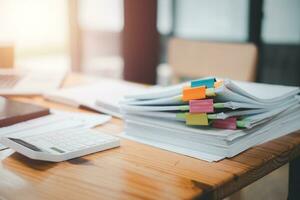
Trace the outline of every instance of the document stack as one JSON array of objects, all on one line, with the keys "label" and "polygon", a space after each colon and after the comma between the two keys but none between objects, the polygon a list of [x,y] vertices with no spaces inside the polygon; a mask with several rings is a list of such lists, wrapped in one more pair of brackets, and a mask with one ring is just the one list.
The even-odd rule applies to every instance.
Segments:
[{"label": "document stack", "polygon": [[209,161],[217,161],[227,157],[232,157],[251,147],[287,134],[300,129],[300,108],[299,87],[294,87],[228,80],[224,80],[208,77],[173,86],[162,88],[154,88],[140,94],[127,96],[121,103],[121,108],[126,124],[124,137],[160,148],[197,158]]}]

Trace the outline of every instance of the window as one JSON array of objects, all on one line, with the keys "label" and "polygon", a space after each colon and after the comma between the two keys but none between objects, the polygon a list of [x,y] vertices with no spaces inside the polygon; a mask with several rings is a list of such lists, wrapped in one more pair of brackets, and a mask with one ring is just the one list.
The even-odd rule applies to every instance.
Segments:
[{"label": "window", "polygon": [[[38,65],[43,66],[43,64],[48,63],[49,59],[53,61],[52,57],[56,57],[55,62],[67,64],[68,44],[68,17],[67,0],[28,0],[24,1],[20,0],[0,0],[0,41],[9,42],[13,42],[15,49],[15,54],[17,65],[22,65],[28,63],[33,66],[36,60]],[[51,65],[56,63],[51,62]]]}]

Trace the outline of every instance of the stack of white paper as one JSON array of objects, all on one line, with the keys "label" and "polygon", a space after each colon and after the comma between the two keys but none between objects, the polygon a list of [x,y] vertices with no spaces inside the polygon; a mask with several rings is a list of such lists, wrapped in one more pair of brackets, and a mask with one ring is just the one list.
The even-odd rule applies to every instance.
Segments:
[{"label": "stack of white paper", "polygon": [[80,86],[72,87],[50,92],[44,94],[44,97],[49,100],[57,102],[76,107],[83,107],[104,113],[112,115],[117,117],[121,117],[119,107],[119,102],[123,97],[125,95],[143,91],[145,87],[141,85],[119,80],[107,79],[102,79],[92,84],[88,84]]},{"label": "stack of white paper", "polygon": [[[152,89],[143,94],[127,96],[126,100],[122,101],[121,107],[126,123],[124,136],[128,138],[160,148],[172,151],[193,157],[209,161],[217,161],[224,158],[234,156],[243,151],[251,147],[284,135],[300,129],[300,113],[299,88],[285,86],[225,80],[218,87],[206,88],[206,96],[204,100],[208,100],[213,102],[214,109],[205,113],[191,113],[194,105],[189,101],[184,100],[184,91],[188,85],[193,85],[190,82],[174,86],[157,89]],[[215,121],[218,121],[218,126],[213,126]],[[204,106],[196,108],[204,109],[208,108]]]}]

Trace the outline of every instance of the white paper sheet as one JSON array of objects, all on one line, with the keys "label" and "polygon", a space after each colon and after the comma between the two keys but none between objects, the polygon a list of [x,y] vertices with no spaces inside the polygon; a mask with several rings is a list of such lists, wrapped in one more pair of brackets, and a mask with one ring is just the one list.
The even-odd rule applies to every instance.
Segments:
[{"label": "white paper sheet", "polygon": [[298,93],[300,92],[300,88],[298,87],[287,86],[279,85],[268,84],[258,83],[247,82],[237,81],[227,81],[226,83],[226,87],[235,92],[250,98],[256,101],[260,102],[265,103],[283,100],[284,99],[289,96],[294,96]]},{"label": "white paper sheet", "polygon": [[145,90],[144,86],[123,81],[107,79],[101,79],[94,83],[81,86],[73,87],[59,90],[49,93],[44,94],[44,97],[49,100],[65,104],[76,107],[83,106],[93,109],[97,111],[109,114],[120,117],[119,106],[119,100],[123,99],[124,95],[136,93],[141,92]]}]

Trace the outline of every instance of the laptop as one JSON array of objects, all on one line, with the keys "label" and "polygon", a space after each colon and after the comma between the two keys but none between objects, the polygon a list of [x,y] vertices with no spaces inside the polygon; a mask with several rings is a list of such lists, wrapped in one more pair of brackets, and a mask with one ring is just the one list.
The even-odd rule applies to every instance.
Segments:
[{"label": "laptop", "polygon": [[68,71],[64,69],[62,70],[43,70],[45,71],[37,70],[22,70],[4,69],[0,69],[0,95],[6,96],[15,95],[40,95],[45,92],[50,91],[56,89],[60,87]]}]

